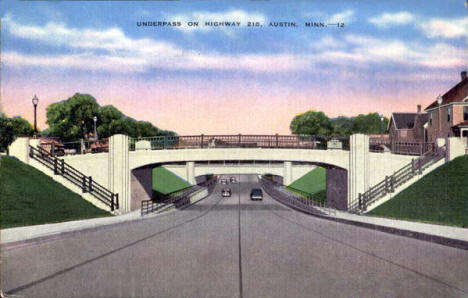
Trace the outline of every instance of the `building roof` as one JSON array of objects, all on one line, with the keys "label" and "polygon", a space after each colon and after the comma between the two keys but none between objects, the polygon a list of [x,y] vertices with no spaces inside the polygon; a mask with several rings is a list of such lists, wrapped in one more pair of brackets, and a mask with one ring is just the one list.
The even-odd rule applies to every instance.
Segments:
[{"label": "building roof", "polygon": [[[441,105],[450,104],[450,103],[459,102],[463,102],[463,101],[468,95],[468,78],[465,78],[444,94],[442,97],[443,100]],[[431,109],[439,106],[437,102],[437,100],[436,100],[428,106],[425,110]]]},{"label": "building roof", "polygon": [[422,125],[428,121],[428,115],[425,113],[392,113],[392,118],[395,125],[396,129],[413,129],[416,121],[420,121]]}]

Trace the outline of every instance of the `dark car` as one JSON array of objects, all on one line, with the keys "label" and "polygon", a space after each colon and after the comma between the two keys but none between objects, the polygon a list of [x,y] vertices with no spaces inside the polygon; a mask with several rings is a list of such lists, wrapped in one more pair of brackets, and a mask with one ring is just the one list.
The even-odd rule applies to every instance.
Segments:
[{"label": "dark car", "polygon": [[263,198],[263,194],[262,190],[258,188],[255,188],[251,190],[251,195],[250,193],[251,200],[262,200]]},{"label": "dark car", "polygon": [[222,195],[222,197],[230,197],[231,195],[231,189],[229,188],[224,188],[221,193]]},{"label": "dark car", "polygon": [[232,183],[236,183],[236,177],[230,177],[230,182]]},{"label": "dark car", "polygon": [[227,179],[221,179],[220,182],[222,184],[227,185],[228,183]]}]

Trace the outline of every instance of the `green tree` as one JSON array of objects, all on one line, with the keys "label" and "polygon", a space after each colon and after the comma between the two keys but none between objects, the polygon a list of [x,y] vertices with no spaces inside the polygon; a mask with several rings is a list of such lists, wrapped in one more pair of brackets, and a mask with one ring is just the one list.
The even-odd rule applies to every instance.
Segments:
[{"label": "green tree", "polygon": [[340,116],[336,118],[332,118],[331,121],[333,128],[333,134],[341,136],[347,136],[353,133],[353,117],[350,117]]},{"label": "green tree", "polygon": [[10,120],[4,113],[0,114],[0,151],[3,152],[7,151],[8,147],[11,143],[13,141],[14,135],[14,131],[11,125],[10,124]]},{"label": "green tree", "polygon": [[111,105],[107,105],[99,108],[97,118],[98,118],[97,123],[97,128],[98,134],[100,138],[106,138],[111,136],[112,135],[111,128],[111,123],[118,120],[122,119],[124,116],[122,112],[113,106]]},{"label": "green tree", "polygon": [[388,124],[389,119],[385,117],[382,122],[381,117],[378,113],[369,113],[365,115],[361,114],[357,116],[353,119],[353,133],[376,134],[380,134],[381,132],[385,132]]},{"label": "green tree", "polygon": [[119,134],[123,134],[127,135],[131,137],[136,137],[138,136],[138,132],[136,122],[133,118],[127,117],[122,118],[117,120],[113,120],[110,124],[109,129],[110,135]]},{"label": "green tree", "polygon": [[151,123],[146,121],[137,121],[136,123],[137,133],[137,137],[155,136],[158,135],[160,130]]},{"label": "green tree", "polygon": [[330,119],[322,112],[312,111],[308,111],[294,117],[290,125],[290,129],[293,134],[300,134],[323,135],[329,135],[332,131],[332,125]]},{"label": "green tree", "polygon": [[19,116],[15,116],[17,117],[10,118],[10,124],[13,129],[14,135],[14,137],[23,136],[32,136],[34,132],[32,125],[25,119]]},{"label": "green tree", "polygon": [[96,101],[95,98],[90,95],[77,93],[66,100],[51,104],[47,108],[47,123],[49,127],[51,135],[56,136],[66,141],[75,140],[82,138],[86,138],[88,133],[92,132],[94,128],[93,116],[97,115],[99,106]]}]

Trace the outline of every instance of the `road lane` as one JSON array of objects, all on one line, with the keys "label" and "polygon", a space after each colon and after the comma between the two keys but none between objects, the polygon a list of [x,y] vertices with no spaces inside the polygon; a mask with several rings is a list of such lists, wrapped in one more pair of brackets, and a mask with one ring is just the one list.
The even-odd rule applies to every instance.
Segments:
[{"label": "road lane", "polygon": [[239,183],[227,185],[232,189],[232,198],[221,198],[220,193],[225,186],[219,184],[210,197],[186,209],[145,220],[105,228],[54,241],[3,252],[2,281],[4,291],[27,297],[212,297],[233,297],[396,296],[410,297],[419,296],[468,296],[468,251],[448,247],[325,220],[298,212],[280,204],[265,194],[264,201],[250,201],[250,189],[259,185],[255,175],[242,175]]},{"label": "road lane", "polygon": [[[415,297],[419,296],[430,297],[450,296],[455,297],[468,295],[468,255],[466,251],[338,223],[317,218],[287,208],[279,210],[256,208],[244,214],[242,224],[243,245],[244,293],[246,297],[299,297],[326,296],[349,297],[384,296]],[[268,205],[278,203],[266,195],[262,203]]]}]

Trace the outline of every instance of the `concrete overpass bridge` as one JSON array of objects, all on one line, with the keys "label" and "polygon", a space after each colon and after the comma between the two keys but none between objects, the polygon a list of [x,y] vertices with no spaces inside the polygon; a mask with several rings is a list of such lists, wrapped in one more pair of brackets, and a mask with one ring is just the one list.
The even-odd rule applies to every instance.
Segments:
[{"label": "concrete overpass bridge", "polygon": [[[282,176],[284,185],[288,185],[315,167],[320,166],[327,170],[327,194],[329,206],[346,211],[358,198],[359,193],[364,193],[368,188],[411,161],[413,156],[369,152],[369,137],[358,133],[348,138],[301,136],[254,136],[250,135],[212,136],[162,137],[133,139],[123,135],[115,135],[109,138],[109,152],[78,155],[68,155],[61,157],[65,162],[119,196],[120,212],[125,213],[137,208],[141,200],[149,199],[151,192],[151,169],[155,166],[164,166],[192,184],[196,184],[196,177],[207,173],[220,174],[240,173],[245,174],[263,174],[268,173]],[[29,158],[29,145],[38,146],[38,140],[23,138],[18,138],[10,148],[11,154],[40,169],[42,165],[35,160]]]}]

